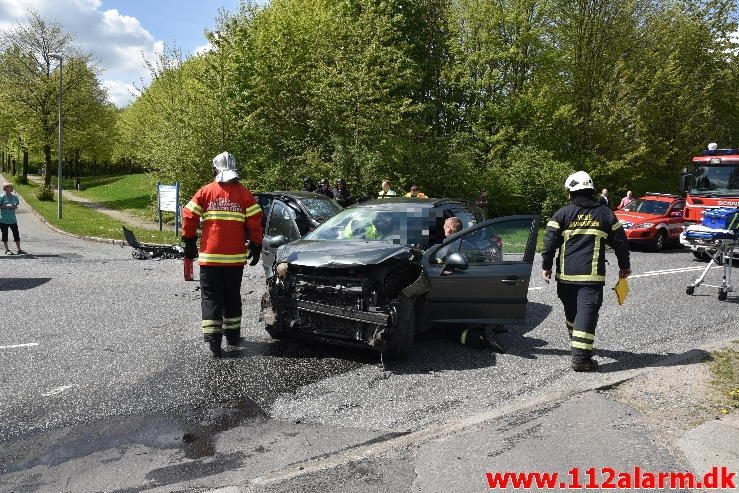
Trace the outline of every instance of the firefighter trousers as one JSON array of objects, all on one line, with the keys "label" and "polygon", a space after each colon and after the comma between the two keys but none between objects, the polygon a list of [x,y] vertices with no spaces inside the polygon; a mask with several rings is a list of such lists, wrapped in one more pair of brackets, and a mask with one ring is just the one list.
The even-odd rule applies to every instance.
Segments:
[{"label": "firefighter trousers", "polygon": [[566,322],[571,341],[571,348],[573,360],[586,360],[592,357],[595,338],[595,331],[599,315],[599,311],[603,301],[603,286],[598,284],[574,284],[559,282],[557,288],[557,293],[564,307]]},{"label": "firefighter trousers", "polygon": [[219,342],[223,334],[228,338],[238,337],[240,333],[242,311],[241,292],[241,285],[244,266],[200,266],[201,303],[202,315],[201,327],[206,342],[215,340]]}]

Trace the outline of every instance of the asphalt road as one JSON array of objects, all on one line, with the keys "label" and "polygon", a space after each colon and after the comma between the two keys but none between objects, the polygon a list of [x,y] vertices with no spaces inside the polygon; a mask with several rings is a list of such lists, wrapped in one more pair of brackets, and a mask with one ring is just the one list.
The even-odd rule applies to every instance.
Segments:
[{"label": "asphalt road", "polygon": [[[612,293],[607,294],[596,339],[602,374],[577,374],[570,371],[568,341],[561,308],[554,289],[538,279],[538,258],[529,297],[528,325],[498,336],[507,354],[470,349],[432,335],[419,340],[409,360],[384,371],[373,354],[299,342],[273,343],[257,320],[264,279],[261,268],[247,268],[242,289],[244,304],[243,343],[221,360],[212,360],[199,334],[199,294],[196,283],[184,283],[180,261],[135,261],[127,248],[78,240],[51,231],[23,208],[17,213],[27,255],[0,258],[0,491],[17,491],[187,491],[238,483],[301,461],[390,437],[527,398],[561,391],[621,370],[659,364],[666,355],[684,352],[705,344],[739,337],[738,295],[719,303],[712,288],[701,289],[691,298],[684,291],[703,265],[682,249],[664,253],[634,252],[631,295],[625,306],[618,306]],[[611,254],[609,286],[615,283],[616,261]]]}]

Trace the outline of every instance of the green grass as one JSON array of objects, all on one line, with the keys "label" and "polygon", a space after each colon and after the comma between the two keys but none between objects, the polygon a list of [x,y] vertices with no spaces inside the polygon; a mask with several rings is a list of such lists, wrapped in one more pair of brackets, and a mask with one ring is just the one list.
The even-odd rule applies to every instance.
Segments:
[{"label": "green grass", "polygon": [[[87,207],[63,200],[63,217],[60,221],[57,217],[57,201],[40,201],[34,196],[35,185],[19,185],[15,186],[17,193],[52,225],[64,231],[78,235],[123,240],[123,236],[120,222],[104,214]],[[153,231],[131,228],[140,241],[167,244],[178,242],[178,238],[174,235],[173,228],[169,227],[162,231]]]},{"label": "green grass", "polygon": [[724,350],[716,352],[712,354],[713,360],[711,364],[711,371],[713,375],[712,384],[721,392],[722,396],[728,400],[727,405],[735,408],[739,408],[739,350],[730,347]]},{"label": "green grass", "polygon": [[[151,204],[155,197],[155,183],[149,174],[142,174],[80,177],[82,190],[73,190],[74,186],[72,179],[63,179],[63,186],[75,194],[106,206],[112,209],[123,211],[144,219],[153,221],[155,217],[155,207]],[[56,178],[52,177],[52,187],[56,188]]]}]

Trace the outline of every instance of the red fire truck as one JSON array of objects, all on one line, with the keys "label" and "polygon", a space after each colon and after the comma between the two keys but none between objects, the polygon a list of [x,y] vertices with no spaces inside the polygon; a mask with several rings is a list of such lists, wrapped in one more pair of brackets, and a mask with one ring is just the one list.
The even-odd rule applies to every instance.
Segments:
[{"label": "red fire truck", "polygon": [[[706,209],[727,207],[732,208],[739,208],[739,149],[719,149],[716,143],[711,143],[701,154],[692,158],[693,169],[683,174],[681,178],[681,189],[686,192],[686,204],[683,212],[686,226],[700,223]],[[694,255],[699,258],[703,258],[704,254],[700,247],[691,246]],[[682,244],[688,244],[681,238]]]}]

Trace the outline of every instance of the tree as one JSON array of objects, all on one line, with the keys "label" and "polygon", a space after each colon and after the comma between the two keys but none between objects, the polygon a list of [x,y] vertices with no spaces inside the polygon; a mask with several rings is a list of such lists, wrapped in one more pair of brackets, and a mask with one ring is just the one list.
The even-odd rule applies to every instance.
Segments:
[{"label": "tree", "polygon": [[[60,55],[64,57],[63,92],[63,108],[70,125],[67,130],[74,130],[76,121],[74,115],[84,108],[74,106],[75,101],[79,101],[79,94],[82,89],[91,89],[91,85],[83,83],[93,69],[90,55],[81,53],[73,45],[74,36],[64,31],[59,23],[46,21],[36,11],[30,10],[26,21],[4,31],[0,37],[0,88],[0,102],[13,107],[24,131],[32,142],[40,142],[43,149],[45,172],[45,184],[49,186],[51,177],[52,146],[55,142],[57,127],[58,70],[54,70],[58,64],[52,55]],[[101,91],[98,83],[93,85],[96,91]]]}]

